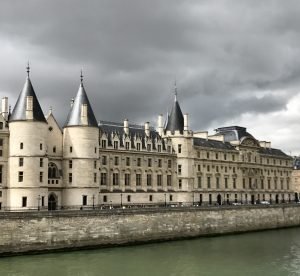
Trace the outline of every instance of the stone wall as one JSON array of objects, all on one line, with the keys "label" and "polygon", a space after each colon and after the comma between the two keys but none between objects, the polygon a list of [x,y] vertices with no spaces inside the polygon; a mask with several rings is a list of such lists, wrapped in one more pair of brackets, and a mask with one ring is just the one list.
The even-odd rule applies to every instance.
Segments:
[{"label": "stone wall", "polygon": [[54,212],[0,213],[0,255],[7,255],[25,252],[71,249],[86,247],[96,247],[135,243],[139,243],[213,235],[287,227],[300,226],[300,204],[280,206],[249,206],[221,208],[216,207],[208,208],[184,208],[109,210]]}]

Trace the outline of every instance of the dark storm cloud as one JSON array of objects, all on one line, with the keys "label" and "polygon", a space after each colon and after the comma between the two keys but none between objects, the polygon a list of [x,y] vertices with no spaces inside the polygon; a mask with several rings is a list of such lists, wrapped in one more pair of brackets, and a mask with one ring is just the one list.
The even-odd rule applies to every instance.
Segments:
[{"label": "dark storm cloud", "polygon": [[[290,97],[298,92],[300,68],[300,1],[173,1],[110,0],[102,1],[25,1],[11,1],[0,1],[0,41],[9,41],[13,49],[20,52],[18,65],[25,64],[29,58],[32,64],[32,79],[45,112],[50,105],[54,107],[55,114],[60,122],[64,122],[68,111],[70,98],[74,97],[78,87],[80,67],[84,68],[85,82],[86,88],[96,115],[97,119],[120,120],[127,118],[138,123],[146,121],[156,121],[157,114],[167,112],[172,102],[172,84],[177,77],[179,96],[183,111],[192,114],[192,127],[204,129],[217,122],[221,124],[229,119],[238,121],[241,115],[247,113],[255,114],[268,113],[285,109]],[[0,75],[0,92],[4,91],[14,98],[21,88],[23,79],[22,68],[5,71]],[[6,64],[2,64],[2,68],[13,66],[7,56]]]}]

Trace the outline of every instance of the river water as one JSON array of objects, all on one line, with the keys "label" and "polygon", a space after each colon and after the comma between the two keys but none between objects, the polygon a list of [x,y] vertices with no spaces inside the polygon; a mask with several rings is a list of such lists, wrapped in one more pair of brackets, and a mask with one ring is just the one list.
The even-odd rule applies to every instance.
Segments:
[{"label": "river water", "polygon": [[300,228],[291,228],[293,229],[276,230],[235,235],[194,239],[193,240],[177,241],[154,244],[72,252],[0,258],[0,275],[53,276],[71,276],[81,275],[85,276],[100,275],[109,276],[113,275],[130,276],[151,275],[155,276],[164,275],[182,275],[186,276],[199,275],[209,276],[214,275],[249,275],[253,276],[266,275],[300,275]]}]

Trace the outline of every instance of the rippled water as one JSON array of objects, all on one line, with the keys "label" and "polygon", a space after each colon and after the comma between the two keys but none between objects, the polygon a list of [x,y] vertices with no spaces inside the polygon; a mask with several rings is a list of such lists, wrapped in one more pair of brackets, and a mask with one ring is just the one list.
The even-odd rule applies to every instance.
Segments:
[{"label": "rippled water", "polygon": [[88,276],[95,275],[122,275],[126,276],[145,275],[219,275],[273,275],[300,275],[300,228],[291,228],[293,229],[277,230],[219,237],[202,238],[191,240],[170,242],[155,244],[104,249],[28,256],[9,257],[0,259],[0,275],[25,275],[36,276],[52,275],[56,276],[65,275],[84,275]]}]

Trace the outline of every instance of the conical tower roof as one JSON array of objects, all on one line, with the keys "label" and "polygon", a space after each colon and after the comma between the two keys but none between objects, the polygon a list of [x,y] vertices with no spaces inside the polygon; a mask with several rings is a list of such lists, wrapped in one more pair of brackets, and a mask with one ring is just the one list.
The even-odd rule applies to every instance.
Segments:
[{"label": "conical tower roof", "polygon": [[174,134],[175,131],[180,131],[180,133],[183,133],[184,125],[184,118],[179,104],[177,100],[177,90],[175,85],[175,97],[173,106],[170,114],[167,119],[167,124],[165,129],[166,131],[170,131]]},{"label": "conical tower roof", "polygon": [[[73,126],[85,126],[98,127],[98,124],[91,106],[84,87],[83,84],[82,79],[82,75],[81,78],[81,82],[76,97],[75,96],[74,102],[68,115],[68,117],[64,127]],[[87,105],[87,124],[82,123],[81,118],[81,109],[83,104]]]},{"label": "conical tower roof", "polygon": [[23,89],[20,94],[11,115],[10,114],[9,120],[10,122],[15,121],[23,121],[28,120],[26,117],[26,112],[27,96],[31,96],[32,98],[33,114],[33,118],[30,120],[37,121],[46,122],[46,120],[38,100],[29,77],[29,65],[27,68],[28,75],[25,82]]}]

